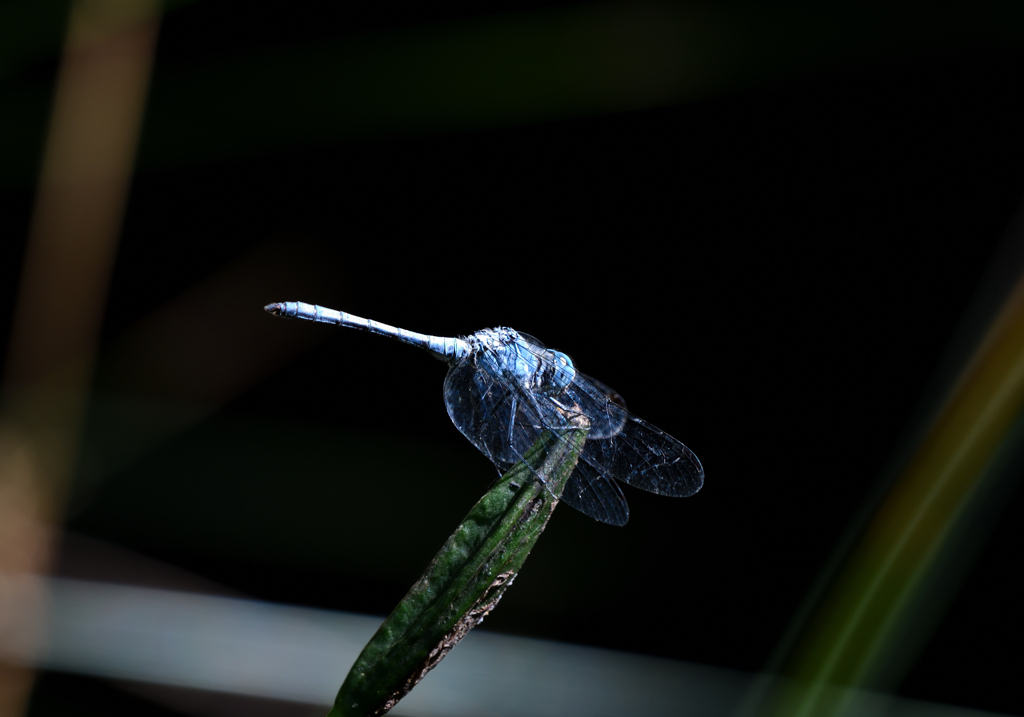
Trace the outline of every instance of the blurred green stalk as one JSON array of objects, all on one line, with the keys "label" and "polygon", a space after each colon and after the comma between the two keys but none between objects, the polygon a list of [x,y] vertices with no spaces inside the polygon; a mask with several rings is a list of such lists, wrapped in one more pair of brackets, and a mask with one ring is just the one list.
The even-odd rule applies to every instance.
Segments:
[{"label": "blurred green stalk", "polygon": [[769,713],[791,717],[857,713],[856,692],[845,688],[874,689],[890,681],[895,663],[906,648],[907,633],[927,610],[927,606],[942,597],[928,590],[930,576],[943,570],[964,549],[962,528],[976,503],[988,496],[985,486],[999,473],[1000,456],[1015,445],[1024,404],[1024,281],[1022,277],[952,389],[911,458],[852,553],[794,653],[790,675],[796,679],[775,698]]},{"label": "blurred green stalk", "polygon": [[[363,650],[344,681],[328,717],[349,717],[384,714],[412,689],[473,628],[492,610],[510,585],[545,526],[576,463],[588,431],[580,427],[559,438],[546,432],[527,453],[524,461],[515,465],[481,498],[438,553],[420,578]],[[536,478],[542,476],[547,487]]]}]

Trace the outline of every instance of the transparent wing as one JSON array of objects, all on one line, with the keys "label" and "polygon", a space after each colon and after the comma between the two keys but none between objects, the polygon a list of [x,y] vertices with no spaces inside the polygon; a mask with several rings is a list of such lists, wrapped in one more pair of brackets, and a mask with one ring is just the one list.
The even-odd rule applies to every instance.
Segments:
[{"label": "transparent wing", "polygon": [[500,373],[477,365],[471,358],[451,364],[444,383],[444,399],[451,421],[467,439],[502,471],[506,470],[518,460],[510,440],[513,417],[513,390]]},{"label": "transparent wing", "polygon": [[506,376],[493,352],[483,351],[476,355],[451,365],[444,384],[444,399],[450,418],[461,433],[493,462],[501,470],[506,470],[519,460],[538,439],[544,430],[559,432],[573,427],[571,423],[572,416],[543,395],[538,396],[526,391],[514,376]]},{"label": "transparent wing", "polygon": [[[605,384],[577,371],[572,383],[557,397],[540,396],[537,400],[553,405],[554,409],[546,412],[564,417],[580,412],[589,420],[590,430],[577,467],[566,488],[567,493],[574,488],[566,502],[585,513],[605,522],[619,523],[599,517],[595,513],[608,515],[609,511],[602,506],[617,502],[609,493],[613,489],[621,499],[621,492],[613,481],[619,481],[656,494],[675,497],[687,497],[699,491],[704,481],[704,471],[695,454],[678,440],[628,411],[622,396]],[[528,349],[543,361],[551,360],[539,342],[533,339]],[[628,510],[622,498],[622,519],[628,518]],[[558,419],[548,415],[544,418],[549,426]],[[586,501],[585,495],[595,495],[594,500]],[[574,504],[573,500],[584,503],[582,507]]]},{"label": "transparent wing", "polygon": [[[579,511],[599,521],[615,525],[623,525],[627,522],[629,512],[626,500],[618,486],[591,466],[582,461],[582,454],[561,495],[560,499]],[[513,430],[517,437],[515,445],[532,445],[544,430],[549,430],[561,440],[565,441],[576,425],[562,408],[545,396],[523,396],[521,401],[517,401],[517,410]]]},{"label": "transparent wing", "polygon": [[527,343],[531,344],[539,349],[544,350],[547,348],[545,344],[537,339],[531,335],[520,331],[516,331],[520,337],[522,337]]},{"label": "transparent wing", "polygon": [[[569,505],[599,521],[621,526],[628,520],[628,506],[615,480],[655,493],[679,497],[690,496],[703,486],[703,468],[694,454],[679,441],[627,411],[620,396],[610,388],[577,372],[567,389],[555,395],[525,390],[515,376],[505,376],[496,355],[486,351],[452,365],[445,380],[444,395],[449,414],[456,427],[503,472],[516,463],[547,429],[564,441],[579,415],[586,416],[591,428],[579,461],[561,497]],[[525,347],[543,361],[550,360],[538,341],[530,340]]]},{"label": "transparent wing", "polygon": [[[515,382],[503,377],[485,357],[479,357],[476,363],[470,360],[452,364],[444,383],[444,396],[449,415],[459,431],[501,471],[505,471],[521,458],[546,429],[563,441],[575,427],[563,408],[544,396],[528,395]],[[596,471],[580,462],[566,484],[561,499],[574,508],[598,521],[622,526],[628,518],[628,507],[619,487]]]},{"label": "transparent wing", "polygon": [[614,479],[650,492],[668,496],[683,497],[696,493],[703,486],[704,472],[699,460],[686,446],[671,436],[613,403],[607,394],[599,389],[580,373],[565,391],[565,400],[573,402],[579,411],[591,418],[592,424],[617,429],[604,431],[598,434],[592,429],[581,455],[581,460],[607,479]]},{"label": "transparent wing", "polygon": [[625,525],[629,516],[628,504],[619,487],[614,481],[610,481],[581,457],[577,464],[564,489],[561,498],[565,502],[577,510],[601,522],[619,526]]},{"label": "transparent wing", "polygon": [[617,435],[632,415],[625,408],[625,401],[618,393],[606,385],[578,372],[566,392],[569,404],[573,405],[589,419],[591,427],[588,439],[606,439]]},{"label": "transparent wing", "polygon": [[613,403],[623,408],[627,408],[625,400],[618,392],[606,384],[588,375],[578,374],[589,382],[607,396]]},{"label": "transparent wing", "polygon": [[[555,399],[561,411],[578,411],[586,415],[590,423],[588,438],[608,438],[619,432],[630,414],[624,409],[625,401],[617,392],[601,382],[577,372],[569,389],[571,393],[568,401],[561,401],[560,397]],[[526,334],[517,332],[528,341],[523,347],[537,358],[538,362],[547,364],[551,363],[551,354],[540,342]]]}]

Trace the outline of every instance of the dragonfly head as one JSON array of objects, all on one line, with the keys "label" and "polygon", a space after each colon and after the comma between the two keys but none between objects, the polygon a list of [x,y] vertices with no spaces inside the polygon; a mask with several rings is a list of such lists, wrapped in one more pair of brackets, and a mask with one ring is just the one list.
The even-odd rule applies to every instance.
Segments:
[{"label": "dragonfly head", "polygon": [[574,364],[572,360],[567,354],[557,351],[551,350],[549,352],[551,360],[550,365],[552,369],[550,375],[545,377],[548,386],[551,393],[555,394],[560,393],[566,389],[572,382],[576,374]]}]

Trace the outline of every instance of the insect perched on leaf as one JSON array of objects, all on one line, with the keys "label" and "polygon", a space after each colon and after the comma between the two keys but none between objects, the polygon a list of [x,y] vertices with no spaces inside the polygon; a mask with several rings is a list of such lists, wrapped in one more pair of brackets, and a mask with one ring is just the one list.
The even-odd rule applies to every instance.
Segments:
[{"label": "insect perched on leaf", "polygon": [[681,442],[627,411],[620,396],[602,383],[579,372],[567,354],[549,349],[533,337],[509,328],[484,329],[464,338],[438,337],[411,332],[357,316],[301,302],[272,303],[264,308],[271,314],[366,330],[423,348],[450,365],[444,385],[444,401],[453,424],[503,473],[513,466],[546,430],[558,437],[578,428],[582,416],[590,428],[576,467],[559,497],[563,502],[601,522],[622,526],[628,519],[628,506],[617,481],[660,495],[683,497],[696,493],[703,486],[704,474],[698,458]]}]

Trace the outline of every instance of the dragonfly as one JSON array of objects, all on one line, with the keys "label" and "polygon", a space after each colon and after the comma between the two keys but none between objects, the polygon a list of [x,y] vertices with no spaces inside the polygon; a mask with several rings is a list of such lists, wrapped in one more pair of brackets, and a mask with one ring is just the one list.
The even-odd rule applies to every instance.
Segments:
[{"label": "dragonfly", "polygon": [[485,329],[464,337],[441,337],[413,332],[336,310],[301,302],[270,303],[264,310],[276,316],[301,319],[367,331],[422,348],[449,365],[444,384],[444,402],[455,427],[503,473],[517,463],[546,430],[557,436],[579,427],[583,416],[590,427],[577,464],[558,499],[604,524],[625,525],[630,512],[619,482],[662,496],[689,497],[701,489],[704,481],[704,469],[694,453],[678,440],[628,411],[620,395],[599,381],[580,373],[568,354],[550,349],[532,336],[506,327]]}]

